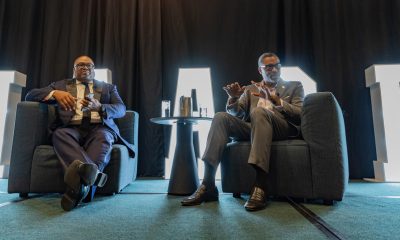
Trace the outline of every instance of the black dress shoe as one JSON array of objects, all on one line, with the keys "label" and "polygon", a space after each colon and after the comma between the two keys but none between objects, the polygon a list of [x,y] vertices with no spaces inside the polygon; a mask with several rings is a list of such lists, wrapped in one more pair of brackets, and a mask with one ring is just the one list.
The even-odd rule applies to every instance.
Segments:
[{"label": "black dress shoe", "polygon": [[97,185],[95,186],[103,187],[107,180],[107,174],[104,173],[99,171],[97,165],[96,165],[92,163],[83,163],[78,160],[73,161],[78,161],[81,163],[78,167],[78,173],[81,179],[82,184],[88,186]]},{"label": "black dress shoe", "polygon": [[[89,163],[83,163],[79,166],[78,171],[78,173],[81,179],[81,183],[87,186],[90,188],[89,192],[86,197],[81,202],[88,203],[92,201],[95,194],[96,187],[103,187],[105,184],[108,178],[107,174],[104,173],[99,171],[97,165]],[[75,160],[78,161],[80,160]]]},{"label": "black dress shoe", "polygon": [[260,188],[255,186],[252,191],[252,193],[250,197],[247,201],[244,206],[247,211],[257,211],[265,208],[267,204],[266,197],[266,195],[263,189]]},{"label": "black dress shoe", "polygon": [[88,193],[86,197],[82,199],[83,204],[84,203],[88,203],[92,201],[94,197],[95,188],[96,188],[95,186],[91,186]]},{"label": "black dress shoe", "polygon": [[[76,207],[80,202],[88,196],[89,191],[94,187],[91,186],[96,186],[103,187],[107,180],[107,175],[99,171],[97,165],[90,163],[85,163],[79,160],[74,160],[68,167],[65,172],[64,181],[67,187],[66,191],[61,200],[61,206],[65,211],[69,211]],[[90,202],[94,194],[91,194],[86,202]]]},{"label": "black dress shoe", "polygon": [[62,197],[61,202],[61,207],[66,211],[70,211],[74,208],[88,195],[90,187],[82,184],[80,184],[79,188],[76,190],[70,187],[67,187],[67,190]]},{"label": "black dress shoe", "polygon": [[186,198],[181,201],[182,206],[192,206],[201,204],[203,202],[218,201],[218,189],[214,186],[209,189],[203,184],[201,184],[195,192],[190,196]]},{"label": "black dress shoe", "polygon": [[78,160],[76,160],[70,164],[66,170],[64,176],[64,181],[66,185],[66,191],[62,197],[61,202],[61,206],[65,211],[69,211],[76,207],[82,199],[85,194],[89,191],[87,187],[81,183],[81,179],[78,173],[79,166],[80,166],[84,163]]}]

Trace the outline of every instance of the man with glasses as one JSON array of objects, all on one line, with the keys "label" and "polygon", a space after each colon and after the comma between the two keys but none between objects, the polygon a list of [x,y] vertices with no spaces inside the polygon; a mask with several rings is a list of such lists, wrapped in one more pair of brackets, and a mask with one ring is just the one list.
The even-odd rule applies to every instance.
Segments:
[{"label": "man with glasses", "polygon": [[266,187],[269,170],[271,144],[273,140],[282,140],[299,135],[300,116],[304,95],[304,90],[301,82],[285,81],[280,78],[281,65],[278,56],[272,53],[264,53],[258,59],[258,70],[263,79],[259,82],[253,82],[248,86],[240,86],[237,82],[228,85],[223,88],[229,96],[226,107],[227,112],[219,112],[214,116],[208,136],[205,153],[202,158],[205,164],[205,171],[203,181],[197,190],[190,196],[182,200],[181,205],[186,206],[192,206],[205,202],[218,200],[218,191],[215,185],[215,174],[225,147],[231,138],[239,140],[251,140],[252,144],[248,163],[252,165],[256,171],[256,179],[250,196],[244,206],[247,211],[257,211],[266,207],[268,190]]},{"label": "man with glasses", "polygon": [[55,82],[46,87],[32,90],[26,96],[26,101],[34,101],[52,104],[57,104],[57,117],[51,127],[53,147],[64,169],[64,180],[67,186],[66,191],[61,200],[61,206],[66,211],[70,211],[82,201],[90,202],[94,196],[96,187],[103,187],[107,179],[107,175],[102,171],[109,162],[112,144],[116,141],[120,141],[127,146],[131,154],[135,154],[131,145],[120,136],[118,128],[114,122],[113,118],[122,118],[125,114],[126,108],[114,85],[95,80],[94,63],[89,56],[80,56],[74,62],[73,79],[67,79]]}]

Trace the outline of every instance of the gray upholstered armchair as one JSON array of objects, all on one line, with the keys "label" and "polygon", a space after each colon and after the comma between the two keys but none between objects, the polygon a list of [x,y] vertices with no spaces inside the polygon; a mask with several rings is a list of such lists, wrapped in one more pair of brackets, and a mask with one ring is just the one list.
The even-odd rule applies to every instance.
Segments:
[{"label": "gray upholstered armchair", "polygon": [[[63,179],[63,172],[62,167],[49,141],[48,127],[53,121],[55,117],[55,110],[54,106],[33,102],[20,102],[17,107],[16,119],[12,151],[11,156],[8,189],[8,193],[20,193],[20,197],[25,197],[30,193],[39,193],[64,192],[65,187]],[[137,169],[138,127],[138,113],[133,111],[127,111],[125,117],[115,120],[120,130],[121,136],[134,145],[136,155],[133,159],[129,155],[126,146],[119,144],[113,144],[110,162],[103,171],[108,174],[108,180],[106,184],[103,188],[98,188],[97,192],[100,193],[110,194],[117,193],[130,183],[136,179]]]},{"label": "gray upholstered armchair", "polygon": [[[268,194],[276,196],[285,196],[308,199],[321,199],[328,204],[342,200],[348,181],[348,161],[344,122],[341,109],[332,93],[327,92],[311,93],[305,97],[301,119],[301,126],[302,138],[282,141],[274,141],[272,145],[271,160],[268,188]],[[222,182],[222,191],[233,193],[236,198],[242,193],[249,193],[255,180],[255,171],[247,162],[250,150],[250,142],[232,142],[227,145],[221,164]]]}]

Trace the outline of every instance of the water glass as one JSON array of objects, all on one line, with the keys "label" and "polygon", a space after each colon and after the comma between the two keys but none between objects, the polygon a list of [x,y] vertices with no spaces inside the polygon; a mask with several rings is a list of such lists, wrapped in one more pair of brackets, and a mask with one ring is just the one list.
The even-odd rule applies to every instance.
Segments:
[{"label": "water glass", "polygon": [[168,100],[162,100],[161,107],[161,117],[168,117],[172,116],[170,114],[170,101]]},{"label": "water glass", "polygon": [[199,116],[202,117],[207,117],[207,107],[199,107]]}]

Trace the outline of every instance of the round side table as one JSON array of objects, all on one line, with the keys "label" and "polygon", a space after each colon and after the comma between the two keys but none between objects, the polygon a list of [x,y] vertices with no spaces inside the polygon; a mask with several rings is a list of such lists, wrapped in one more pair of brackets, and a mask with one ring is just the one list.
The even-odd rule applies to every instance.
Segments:
[{"label": "round side table", "polygon": [[197,170],[197,163],[194,150],[193,141],[193,131],[192,126],[203,121],[210,121],[213,119],[209,117],[160,117],[156,118],[151,118],[150,121],[157,124],[168,125],[177,124],[177,136],[175,152],[172,167],[168,190],[168,194],[175,195],[190,195],[196,190],[199,185],[199,180]]}]

